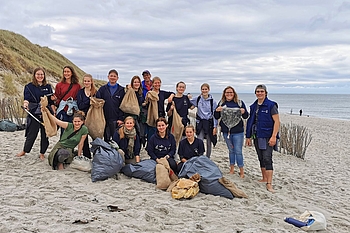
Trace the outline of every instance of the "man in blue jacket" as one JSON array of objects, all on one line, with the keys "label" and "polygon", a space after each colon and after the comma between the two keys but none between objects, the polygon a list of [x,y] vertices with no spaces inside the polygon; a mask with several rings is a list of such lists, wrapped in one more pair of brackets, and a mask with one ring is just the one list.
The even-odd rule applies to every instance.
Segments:
[{"label": "man in blue jacket", "polygon": [[108,78],[109,82],[105,85],[100,87],[96,94],[96,97],[105,100],[105,103],[103,107],[104,115],[106,122],[104,133],[104,141],[109,142],[113,136],[115,131],[117,127],[123,123],[124,117],[124,112],[119,108],[125,94],[124,87],[120,86],[117,82],[119,78],[117,70],[111,69],[108,74]]},{"label": "man in blue jacket", "polygon": [[253,139],[254,144],[258,157],[262,174],[262,179],[258,182],[266,182],[266,187],[269,192],[274,192],[272,185],[273,169],[272,152],[277,146],[278,130],[279,132],[280,123],[278,111],[278,106],[276,102],[272,101],[267,98],[267,89],[265,85],[261,84],[255,88],[255,92],[257,99],[250,107],[250,116],[247,122],[246,135],[246,145],[251,146],[252,144],[251,139]]}]

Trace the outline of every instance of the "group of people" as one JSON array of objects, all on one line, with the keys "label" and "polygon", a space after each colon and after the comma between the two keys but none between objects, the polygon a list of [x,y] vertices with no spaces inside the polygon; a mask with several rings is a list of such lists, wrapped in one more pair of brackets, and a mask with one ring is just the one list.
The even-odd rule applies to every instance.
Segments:
[{"label": "group of people", "polygon": [[[90,108],[90,98],[95,97],[104,100],[103,112],[106,123],[103,138],[107,142],[114,140],[123,152],[126,163],[136,163],[140,161],[140,151],[143,145],[151,159],[157,161],[161,158],[166,158],[171,168],[175,173],[179,172],[186,161],[195,156],[205,155],[210,158],[213,144],[215,146],[217,138],[217,128],[219,124],[229,152],[230,171],[233,175],[235,164],[239,167],[239,177],[244,178],[244,163],[242,149],[244,142],[244,132],[246,132],[246,145],[252,145],[252,139],[258,155],[262,176],[261,182],[266,182],[266,188],[273,193],[272,182],[273,167],[272,162],[272,151],[278,139],[279,119],[277,103],[267,98],[267,89],[265,85],[258,85],[255,90],[257,99],[250,107],[248,113],[245,103],[239,99],[235,89],[229,86],[224,89],[220,101],[216,102],[210,93],[210,86],[206,82],[201,85],[201,93],[198,97],[192,98],[185,94],[186,84],[181,81],[176,84],[176,92],[161,90],[161,79],[157,77],[152,78],[148,69],[142,72],[143,80],[138,76],[132,77],[130,84],[123,88],[118,82],[118,72],[113,69],[108,72],[108,83],[97,90],[92,75],[86,74],[83,78],[83,87],[79,84],[79,80],[72,66],[64,66],[62,79],[56,86],[54,94],[50,84],[46,80],[44,68],[36,68],[33,73],[32,81],[25,86],[23,107],[29,111],[25,134],[26,138],[23,150],[16,155],[22,156],[30,152],[40,129],[41,136],[40,147],[40,159],[44,160],[49,141],[42,123],[42,114],[40,110],[40,100],[44,95],[48,96],[49,104],[45,110],[54,116],[55,122],[61,129],[60,139],[48,156],[49,164],[55,169],[64,169],[65,164],[69,164],[72,160],[74,155],[74,148],[78,146],[78,156],[91,157],[88,139],[89,129],[83,124]],[[139,115],[120,110],[120,106],[126,93],[131,90],[135,93],[140,114]],[[170,133],[174,123],[174,113],[181,117],[181,122],[184,128],[181,140],[176,142],[174,135]],[[188,115],[188,110],[197,107],[196,125],[191,125]],[[203,141],[206,140],[206,151]],[[248,119],[246,125],[243,119]]]}]

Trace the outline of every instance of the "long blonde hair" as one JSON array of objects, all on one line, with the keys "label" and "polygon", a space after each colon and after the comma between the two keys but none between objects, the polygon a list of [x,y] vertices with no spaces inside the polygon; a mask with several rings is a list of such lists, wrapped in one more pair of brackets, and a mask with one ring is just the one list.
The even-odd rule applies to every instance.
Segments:
[{"label": "long blonde hair", "polygon": [[91,79],[91,91],[90,89],[91,96],[95,96],[95,95],[97,91],[96,86],[95,86],[93,78],[91,74],[85,74],[83,77],[83,81],[85,77],[87,77]]}]

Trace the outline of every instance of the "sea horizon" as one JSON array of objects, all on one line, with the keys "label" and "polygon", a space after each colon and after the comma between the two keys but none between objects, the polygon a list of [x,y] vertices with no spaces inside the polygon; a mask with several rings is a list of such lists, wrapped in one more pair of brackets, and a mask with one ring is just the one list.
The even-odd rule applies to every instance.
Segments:
[{"label": "sea horizon", "polygon": [[[277,93],[269,93],[268,98],[278,103],[279,111],[282,114],[288,114],[299,115],[300,108],[303,111],[302,116],[306,116],[324,118],[331,119],[346,120],[350,120],[350,94],[301,94],[293,93],[295,94]],[[254,93],[237,93],[239,98],[245,103],[248,110],[250,105],[257,99]],[[211,93],[215,101],[217,102],[220,100],[222,93]],[[190,93],[194,98],[200,94],[198,93]]]}]

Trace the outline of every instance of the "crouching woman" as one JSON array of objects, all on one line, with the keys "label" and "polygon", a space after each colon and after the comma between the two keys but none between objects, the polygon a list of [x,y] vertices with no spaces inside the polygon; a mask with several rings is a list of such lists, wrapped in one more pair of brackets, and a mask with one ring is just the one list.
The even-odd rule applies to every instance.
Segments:
[{"label": "crouching woman", "polygon": [[60,170],[64,169],[64,165],[72,162],[74,155],[74,148],[78,145],[78,155],[82,155],[83,148],[84,142],[88,134],[88,128],[84,124],[85,118],[85,114],[81,111],[77,111],[73,116],[73,123],[62,121],[51,115],[50,117],[54,120],[57,125],[64,129],[64,131],[60,139],[54,147],[50,153],[48,158],[49,164],[52,168],[56,170]]},{"label": "crouching woman", "polygon": [[176,150],[176,143],[175,139],[173,135],[169,133],[168,127],[168,123],[166,119],[162,117],[161,117],[156,120],[156,133],[152,135],[149,141],[148,141],[146,149],[150,158],[154,160],[158,163],[160,158],[166,158],[169,164],[171,169],[176,173],[177,171],[177,164],[174,158],[174,157]]}]

